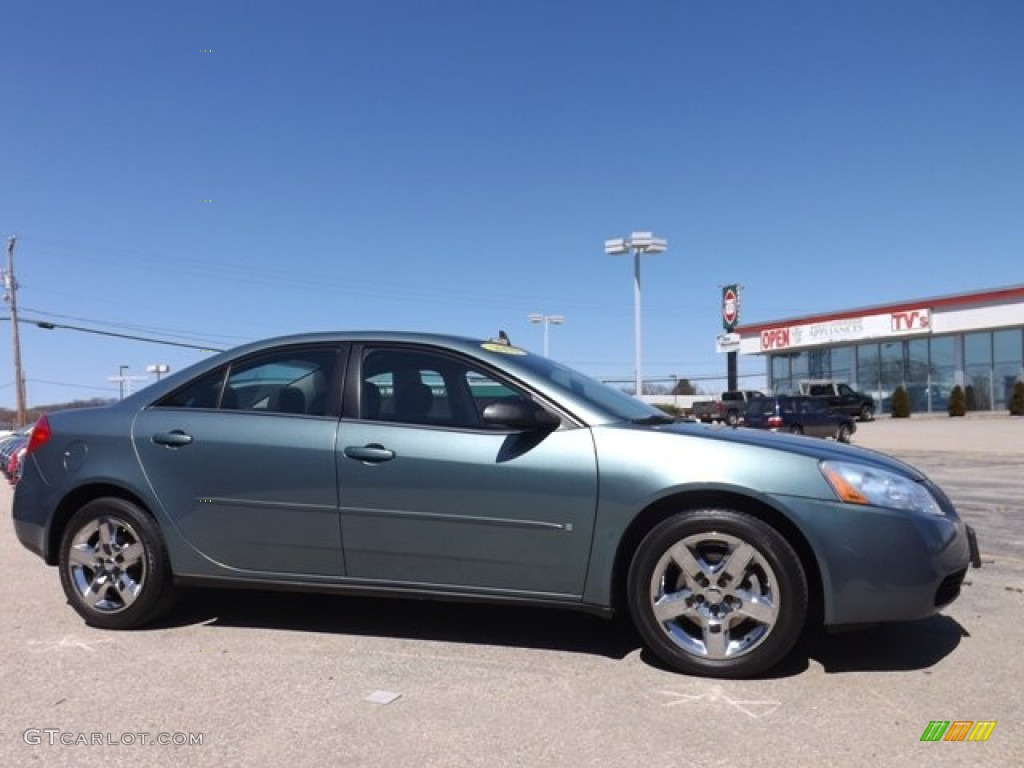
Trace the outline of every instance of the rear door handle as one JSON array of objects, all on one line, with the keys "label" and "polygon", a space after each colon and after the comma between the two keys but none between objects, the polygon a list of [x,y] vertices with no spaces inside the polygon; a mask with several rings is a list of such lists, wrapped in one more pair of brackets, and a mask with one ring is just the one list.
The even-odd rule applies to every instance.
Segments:
[{"label": "rear door handle", "polygon": [[181,430],[173,430],[169,432],[156,433],[152,437],[152,441],[156,444],[174,448],[185,446],[190,444],[193,440],[192,436]]},{"label": "rear door handle", "polygon": [[344,455],[349,458],[370,463],[380,463],[392,460],[395,456],[394,451],[385,448],[381,445],[377,444],[370,444],[365,446],[349,446],[344,448]]}]

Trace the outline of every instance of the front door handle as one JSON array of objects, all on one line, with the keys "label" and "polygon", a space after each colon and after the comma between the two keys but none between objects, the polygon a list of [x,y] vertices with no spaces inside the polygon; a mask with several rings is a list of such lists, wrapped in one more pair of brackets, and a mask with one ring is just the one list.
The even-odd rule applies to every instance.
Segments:
[{"label": "front door handle", "polygon": [[379,444],[369,444],[365,446],[351,446],[345,447],[343,452],[346,457],[364,462],[373,463],[380,463],[392,460],[395,456],[394,451],[385,448]]},{"label": "front door handle", "polygon": [[152,441],[156,444],[174,448],[185,446],[190,444],[193,440],[192,436],[181,430],[173,430],[169,432],[156,433],[152,437]]}]

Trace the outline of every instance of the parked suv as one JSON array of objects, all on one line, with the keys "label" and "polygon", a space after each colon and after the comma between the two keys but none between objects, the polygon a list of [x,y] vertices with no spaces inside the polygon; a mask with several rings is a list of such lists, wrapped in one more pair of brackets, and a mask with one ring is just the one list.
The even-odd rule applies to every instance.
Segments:
[{"label": "parked suv", "polygon": [[781,396],[753,398],[747,405],[741,424],[746,427],[787,432],[825,438],[830,437],[847,444],[857,428],[853,418],[836,409],[831,408],[823,398],[810,396],[787,395]]}]

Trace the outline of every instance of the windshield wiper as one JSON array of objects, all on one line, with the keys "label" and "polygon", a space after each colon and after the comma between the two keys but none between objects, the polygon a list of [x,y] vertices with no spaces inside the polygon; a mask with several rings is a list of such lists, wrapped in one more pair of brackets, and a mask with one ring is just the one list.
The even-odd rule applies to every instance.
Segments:
[{"label": "windshield wiper", "polygon": [[653,414],[649,416],[631,419],[631,423],[635,424],[646,425],[664,424],[675,423],[675,419],[667,415]]}]

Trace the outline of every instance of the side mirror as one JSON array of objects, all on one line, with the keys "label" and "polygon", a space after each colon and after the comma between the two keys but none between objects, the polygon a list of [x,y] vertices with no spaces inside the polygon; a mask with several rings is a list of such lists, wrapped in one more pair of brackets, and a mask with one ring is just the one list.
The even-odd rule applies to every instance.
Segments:
[{"label": "side mirror", "polygon": [[491,403],[485,407],[482,413],[482,420],[487,424],[498,426],[549,431],[556,429],[561,425],[561,419],[534,402],[516,399],[514,400],[502,400]]}]

